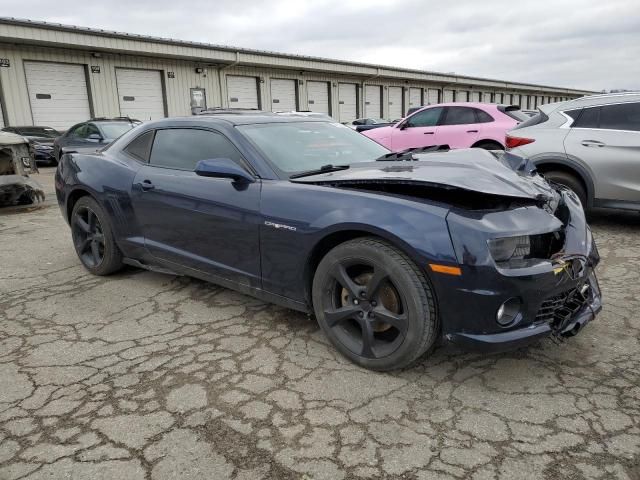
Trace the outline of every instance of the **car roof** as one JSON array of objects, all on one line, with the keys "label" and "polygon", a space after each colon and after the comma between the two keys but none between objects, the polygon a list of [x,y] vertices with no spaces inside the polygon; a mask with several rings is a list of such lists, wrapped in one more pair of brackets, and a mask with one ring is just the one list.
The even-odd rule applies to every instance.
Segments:
[{"label": "car roof", "polygon": [[[554,106],[560,110],[568,110],[585,107],[619,103],[634,102],[640,101],[640,92],[626,92],[622,93],[601,94],[582,97],[563,102],[553,103],[547,105]],[[552,108],[551,111],[556,110]]]},{"label": "car roof", "polygon": [[219,114],[207,115],[206,113],[194,116],[169,118],[147,123],[147,125],[160,126],[166,124],[178,122],[193,123],[202,123],[239,125],[260,124],[283,123],[318,122],[330,123],[335,121],[332,119],[327,119],[320,117],[293,115],[271,115],[257,114],[253,115],[245,114],[239,115],[235,114]]}]

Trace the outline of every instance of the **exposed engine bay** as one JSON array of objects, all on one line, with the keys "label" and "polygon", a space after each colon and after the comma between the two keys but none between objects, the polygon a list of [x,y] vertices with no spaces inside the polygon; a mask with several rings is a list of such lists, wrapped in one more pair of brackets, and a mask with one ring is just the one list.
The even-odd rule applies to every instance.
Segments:
[{"label": "exposed engine bay", "polygon": [[35,202],[44,201],[44,191],[42,186],[27,174],[36,172],[35,162],[27,140],[20,136],[0,131],[0,206],[20,204],[30,204]]}]

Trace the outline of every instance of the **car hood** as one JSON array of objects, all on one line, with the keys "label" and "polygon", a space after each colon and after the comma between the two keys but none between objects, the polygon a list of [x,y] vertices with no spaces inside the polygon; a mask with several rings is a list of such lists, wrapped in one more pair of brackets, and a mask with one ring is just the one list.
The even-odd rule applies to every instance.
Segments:
[{"label": "car hood", "polygon": [[480,193],[505,197],[520,198],[545,202],[555,197],[553,188],[540,176],[535,172],[535,167],[526,159],[506,152],[492,152],[481,149],[463,149],[451,151],[421,154],[414,154],[415,161],[381,161],[352,164],[349,169],[295,179],[291,182],[321,185],[352,186],[367,184],[417,184],[448,189],[460,189]]},{"label": "car hood", "polygon": [[390,123],[390,124],[375,128],[363,131],[362,134],[370,138],[381,138],[385,137],[390,136],[394,127],[395,123]]},{"label": "car hood", "polygon": [[47,137],[42,137],[29,135],[24,137],[31,141],[42,145],[53,145],[55,138]]},{"label": "car hood", "polygon": [[19,135],[13,133],[7,132],[0,132],[0,145],[15,145],[28,143],[28,141],[23,137]]}]

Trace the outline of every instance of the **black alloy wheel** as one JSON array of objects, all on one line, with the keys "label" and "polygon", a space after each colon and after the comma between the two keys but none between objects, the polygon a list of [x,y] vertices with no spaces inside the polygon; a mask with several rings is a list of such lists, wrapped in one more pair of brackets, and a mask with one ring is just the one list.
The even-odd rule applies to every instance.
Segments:
[{"label": "black alloy wheel", "polygon": [[109,220],[101,206],[91,197],[86,196],[79,199],[73,209],[70,220],[73,242],[76,252],[84,267],[95,275],[106,275],[119,270],[122,266],[122,255],[114,240]]},{"label": "black alloy wheel", "polygon": [[103,262],[105,253],[104,236],[101,224],[95,212],[88,207],[83,206],[77,209],[74,216],[72,226],[72,232],[74,244],[77,252],[83,264],[90,268],[96,268]]},{"label": "black alloy wheel", "polygon": [[386,242],[373,238],[361,238],[341,244],[326,255],[317,269],[313,287],[313,298],[314,308],[320,325],[338,350],[357,364],[377,370],[386,370],[404,367],[419,358],[435,341],[437,325],[431,290],[422,272],[400,251]]}]

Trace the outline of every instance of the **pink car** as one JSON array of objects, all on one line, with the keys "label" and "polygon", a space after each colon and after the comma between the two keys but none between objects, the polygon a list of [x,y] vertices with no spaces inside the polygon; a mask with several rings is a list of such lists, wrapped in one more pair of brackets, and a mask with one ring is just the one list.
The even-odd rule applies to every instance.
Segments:
[{"label": "pink car", "polygon": [[394,125],[365,131],[361,133],[393,151],[400,151],[410,148],[437,145],[448,145],[451,149],[477,147],[488,149],[504,149],[505,133],[519,123],[529,118],[518,107],[484,103],[459,102],[433,105],[422,108]]}]

